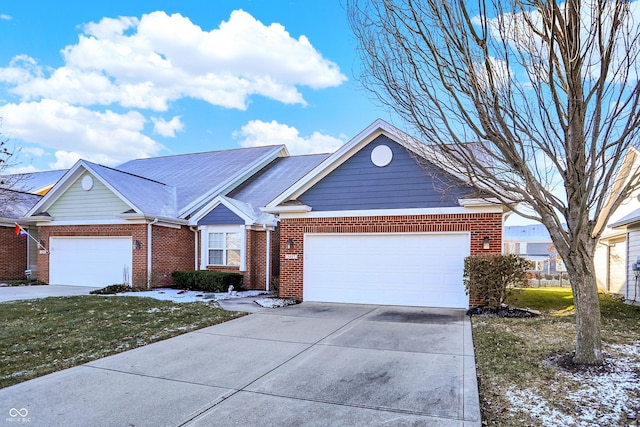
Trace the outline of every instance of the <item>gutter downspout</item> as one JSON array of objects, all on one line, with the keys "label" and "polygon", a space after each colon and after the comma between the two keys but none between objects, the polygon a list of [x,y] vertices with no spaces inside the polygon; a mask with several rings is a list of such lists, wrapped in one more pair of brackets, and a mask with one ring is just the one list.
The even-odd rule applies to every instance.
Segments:
[{"label": "gutter downspout", "polygon": [[152,260],[152,226],[158,222],[158,218],[155,218],[152,222],[147,223],[147,289],[151,289]]},{"label": "gutter downspout", "polygon": [[270,255],[271,237],[271,230],[265,226],[266,236],[266,263],[265,267],[266,281],[266,285],[265,290],[270,292],[270,265],[271,259]]},{"label": "gutter downspout", "polygon": [[194,234],[194,270],[199,270],[199,262],[198,250],[199,246],[198,239],[198,227],[190,226],[189,228]]}]

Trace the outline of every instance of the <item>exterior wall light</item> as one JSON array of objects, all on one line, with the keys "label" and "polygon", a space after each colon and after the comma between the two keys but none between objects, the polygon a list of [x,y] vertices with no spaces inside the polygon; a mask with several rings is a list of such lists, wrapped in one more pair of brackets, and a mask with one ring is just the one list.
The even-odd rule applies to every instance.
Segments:
[{"label": "exterior wall light", "polygon": [[294,245],[294,240],[292,238],[288,238],[290,239],[287,239],[285,246],[287,250],[289,250],[293,249]]},{"label": "exterior wall light", "polygon": [[140,241],[139,240],[135,240],[133,243],[133,249],[136,250],[140,250],[142,245]]},{"label": "exterior wall light", "polygon": [[486,250],[490,249],[490,241],[488,237],[485,237],[483,240],[483,249]]}]

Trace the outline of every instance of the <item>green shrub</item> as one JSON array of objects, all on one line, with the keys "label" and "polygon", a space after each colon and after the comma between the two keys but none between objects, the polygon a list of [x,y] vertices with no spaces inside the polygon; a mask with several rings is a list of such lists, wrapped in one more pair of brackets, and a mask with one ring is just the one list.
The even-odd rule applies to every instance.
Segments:
[{"label": "green shrub", "polygon": [[218,272],[203,270],[189,270],[187,271],[174,271],[172,274],[174,284],[173,288],[210,292],[228,292],[230,285],[235,290],[242,290],[243,276],[237,273]]},{"label": "green shrub", "polygon": [[505,255],[493,254],[489,255],[471,256],[465,258],[464,267],[464,282],[466,290],[472,300],[479,301],[482,306],[497,308],[504,303],[510,289],[514,287],[522,287],[526,285],[527,270],[530,266],[530,262],[519,256],[511,254]]}]

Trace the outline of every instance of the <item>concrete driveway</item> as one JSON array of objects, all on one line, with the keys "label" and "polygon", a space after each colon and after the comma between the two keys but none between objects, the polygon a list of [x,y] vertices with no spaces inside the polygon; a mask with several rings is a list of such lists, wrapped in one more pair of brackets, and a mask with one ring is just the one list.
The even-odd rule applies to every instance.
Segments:
[{"label": "concrete driveway", "polygon": [[35,286],[4,286],[0,287],[0,302],[31,299],[51,297],[67,296],[84,295],[88,295],[91,290],[100,289],[95,287],[74,286],[54,285],[39,285]]},{"label": "concrete driveway", "polygon": [[29,422],[30,426],[79,425],[191,426],[230,425],[253,426],[379,426],[480,426],[480,414],[470,322],[462,310],[453,310],[304,302],[299,305],[265,311],[126,352],[0,390],[0,412],[7,422]]}]

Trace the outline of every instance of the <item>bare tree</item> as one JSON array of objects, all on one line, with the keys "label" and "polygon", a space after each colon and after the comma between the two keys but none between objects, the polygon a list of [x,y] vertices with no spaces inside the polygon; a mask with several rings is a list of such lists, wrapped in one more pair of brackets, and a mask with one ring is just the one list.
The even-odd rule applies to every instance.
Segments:
[{"label": "bare tree", "polygon": [[[0,134],[0,206],[7,206],[16,198],[15,191],[11,191],[24,179],[20,175],[16,174],[11,175],[7,173],[11,167],[16,165],[15,151],[7,139]],[[2,123],[0,119],[0,127]]]},{"label": "bare tree", "polygon": [[[601,364],[600,310],[593,260],[596,243],[611,213],[639,186],[640,178],[632,147],[636,144],[640,121],[638,71],[640,5],[626,0],[567,0],[565,4],[547,0],[359,0],[347,0],[349,20],[358,41],[363,64],[361,82],[405,121],[427,145],[421,146],[428,154],[441,153],[438,163],[466,177],[469,182],[527,218],[541,221],[548,229],[556,249],[565,262],[574,294],[577,328],[574,364]],[[478,142],[471,151],[464,142]]]}]

